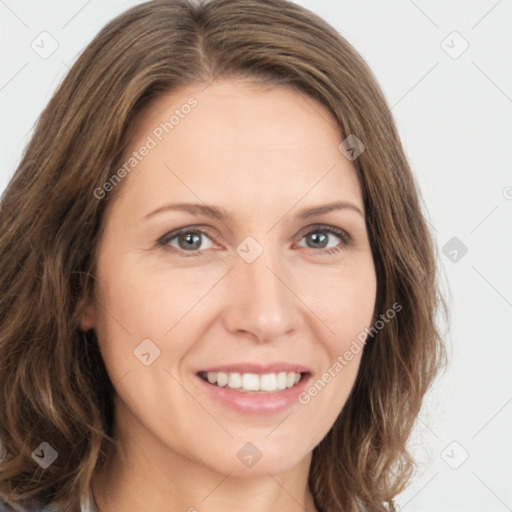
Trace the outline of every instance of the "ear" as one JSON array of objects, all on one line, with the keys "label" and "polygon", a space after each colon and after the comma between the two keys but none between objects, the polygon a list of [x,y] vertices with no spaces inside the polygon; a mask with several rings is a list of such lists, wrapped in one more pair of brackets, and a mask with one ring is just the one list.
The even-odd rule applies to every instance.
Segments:
[{"label": "ear", "polygon": [[93,307],[90,303],[89,305],[85,305],[79,308],[77,316],[77,322],[80,329],[85,332],[89,331],[95,327],[95,312]]}]

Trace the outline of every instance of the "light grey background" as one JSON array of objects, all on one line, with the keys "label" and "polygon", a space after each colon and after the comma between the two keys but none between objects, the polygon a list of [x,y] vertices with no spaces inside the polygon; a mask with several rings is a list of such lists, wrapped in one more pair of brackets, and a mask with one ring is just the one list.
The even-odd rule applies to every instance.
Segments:
[{"label": "light grey background", "polygon": [[[428,209],[431,226],[440,250],[440,263],[451,294],[452,321],[449,339],[451,364],[430,394],[421,413],[410,447],[422,464],[412,486],[398,499],[402,511],[471,512],[512,512],[512,380],[510,368],[512,357],[512,241],[512,68],[512,0],[455,1],[397,0],[382,2],[375,0],[352,1],[302,0],[296,2],[318,13],[337,28],[370,64],[387,97]],[[77,55],[108,20],[139,1],[72,1],[0,0],[0,113],[0,190],[4,189],[19,160],[34,123]],[[47,59],[39,55],[52,49],[53,38],[59,46]],[[469,250],[463,256],[460,243]]]}]

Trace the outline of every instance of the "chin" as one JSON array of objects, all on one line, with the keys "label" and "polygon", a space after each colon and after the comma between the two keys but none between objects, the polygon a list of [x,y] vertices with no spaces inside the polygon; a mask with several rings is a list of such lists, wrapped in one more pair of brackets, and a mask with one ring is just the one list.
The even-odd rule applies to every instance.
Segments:
[{"label": "chin", "polygon": [[[234,443],[234,447],[225,449],[222,466],[216,468],[222,473],[230,473],[234,476],[243,478],[250,477],[268,477],[269,474],[276,475],[288,472],[301,463],[308,463],[311,456],[311,451],[305,451],[305,441],[285,442],[285,436],[276,436],[275,440],[265,439],[268,432],[261,436],[259,441],[255,438],[251,441],[246,439]],[[233,452],[233,457],[225,458],[226,452]],[[221,459],[218,458],[216,466]]]}]

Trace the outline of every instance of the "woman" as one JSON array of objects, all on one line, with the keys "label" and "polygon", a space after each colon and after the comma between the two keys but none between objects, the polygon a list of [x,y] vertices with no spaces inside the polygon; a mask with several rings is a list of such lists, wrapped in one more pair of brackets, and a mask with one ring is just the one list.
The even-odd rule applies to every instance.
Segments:
[{"label": "woman", "polygon": [[434,319],[439,305],[434,248],[419,203],[417,190],[384,97],[364,61],[340,35],[309,11],[283,0],[214,0],[207,2],[161,0],[135,6],[107,25],[84,51],[44,111],[18,169],[3,196],[0,208],[0,319],[1,439],[0,488],[5,510],[114,511],[206,510],[367,511],[395,510],[394,497],[403,490],[415,467],[405,445],[424,396],[444,359],[442,344]]}]

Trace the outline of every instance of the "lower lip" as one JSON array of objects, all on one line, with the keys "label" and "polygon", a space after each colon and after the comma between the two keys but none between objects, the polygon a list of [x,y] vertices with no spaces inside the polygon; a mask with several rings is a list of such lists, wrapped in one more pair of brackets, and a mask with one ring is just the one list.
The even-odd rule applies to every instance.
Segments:
[{"label": "lower lip", "polygon": [[224,405],[239,412],[261,414],[270,414],[280,412],[285,410],[298,401],[298,395],[303,392],[311,376],[310,374],[306,374],[301,379],[299,383],[290,388],[280,391],[258,394],[254,393],[240,392],[227,387],[220,387],[207,382],[197,375],[196,376],[207,392],[214,399]]}]

